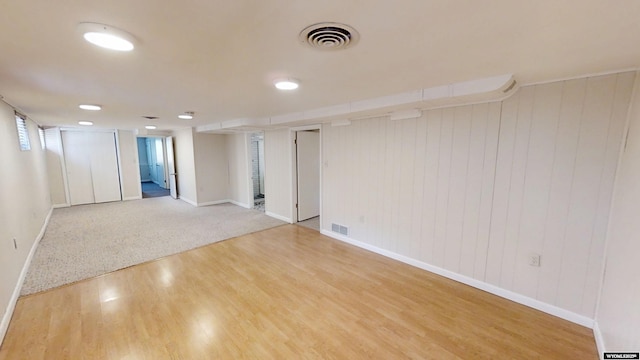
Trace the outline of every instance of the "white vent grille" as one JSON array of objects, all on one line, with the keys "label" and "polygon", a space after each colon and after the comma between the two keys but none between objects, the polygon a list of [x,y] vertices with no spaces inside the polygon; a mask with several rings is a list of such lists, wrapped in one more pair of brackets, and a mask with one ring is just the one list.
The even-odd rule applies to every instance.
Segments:
[{"label": "white vent grille", "polygon": [[357,31],[351,27],[345,24],[326,22],[328,23],[320,23],[309,26],[302,31],[299,36],[300,41],[313,48],[321,50],[336,50],[345,49],[356,44],[359,39],[359,35]]}]

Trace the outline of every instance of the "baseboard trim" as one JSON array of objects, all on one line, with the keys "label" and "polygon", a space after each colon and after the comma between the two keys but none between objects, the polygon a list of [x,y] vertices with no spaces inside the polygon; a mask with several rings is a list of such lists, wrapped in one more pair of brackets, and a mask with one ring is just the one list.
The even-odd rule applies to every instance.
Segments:
[{"label": "baseboard trim", "polygon": [[243,203],[233,200],[227,200],[228,202],[241,207],[249,209],[253,208],[248,204],[244,203]]},{"label": "baseboard trim", "polygon": [[290,218],[285,217],[268,211],[265,211],[265,214],[269,216],[288,223],[293,223],[293,220]]},{"label": "baseboard trim", "polygon": [[323,229],[320,233],[327,236],[396,260],[445,277],[476,288],[549,314],[566,320],[588,328],[594,329],[594,320],[590,318],[526,296],[499,287],[479,280],[475,279],[399,254],[338,234]]},{"label": "baseboard trim", "polygon": [[225,203],[229,203],[231,201],[224,199],[226,200],[221,200],[213,201],[198,203],[197,206],[199,207],[206,206],[217,205]]},{"label": "baseboard trim", "polygon": [[141,195],[136,195],[138,196],[128,197],[123,198],[123,202],[124,201],[138,200],[142,199],[142,196]]},{"label": "baseboard trim", "polygon": [[179,196],[179,200],[181,200],[189,204],[197,207],[198,206],[197,202],[194,201],[189,199],[182,196]]},{"label": "baseboard trim", "polygon": [[603,359],[603,355],[606,350],[604,340],[597,321],[594,321],[593,332],[600,359]]},{"label": "baseboard trim", "polygon": [[40,241],[43,237],[55,206],[52,206],[49,211],[46,217],[39,233],[32,246],[22,269],[13,293],[0,324],[0,346],[4,340],[7,331],[18,299],[25,279],[32,260]]},{"label": "baseboard trim", "polygon": [[54,204],[53,206],[52,204],[52,209],[63,208],[70,207],[70,204]]}]

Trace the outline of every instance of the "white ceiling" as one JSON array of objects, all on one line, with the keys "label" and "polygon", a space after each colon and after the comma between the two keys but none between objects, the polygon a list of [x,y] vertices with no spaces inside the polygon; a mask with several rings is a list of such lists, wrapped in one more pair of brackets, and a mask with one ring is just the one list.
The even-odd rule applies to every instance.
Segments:
[{"label": "white ceiling", "polygon": [[[78,120],[90,120],[100,127],[132,129],[153,123],[161,130],[208,125],[228,120],[261,118],[342,104],[447,84],[511,73],[522,84],[638,67],[640,63],[640,1],[636,0],[536,0],[447,0],[337,0],[313,1],[275,0],[264,1],[164,0],[21,0],[3,2],[0,8],[0,95],[42,125],[76,125]],[[359,44],[343,51],[323,52],[303,46],[298,39],[299,32],[309,25],[324,21],[341,22],[354,27],[361,35]],[[99,22],[123,29],[138,39],[137,49],[129,53],[118,53],[96,47],[84,41],[76,28],[79,22]],[[272,85],[272,79],[280,76],[295,77],[302,82],[295,92],[278,92]],[[104,111],[91,113],[76,108],[79,103],[103,104]],[[185,111],[195,111],[195,120],[178,120],[177,115]],[[153,122],[143,119],[144,115],[159,116]]]}]

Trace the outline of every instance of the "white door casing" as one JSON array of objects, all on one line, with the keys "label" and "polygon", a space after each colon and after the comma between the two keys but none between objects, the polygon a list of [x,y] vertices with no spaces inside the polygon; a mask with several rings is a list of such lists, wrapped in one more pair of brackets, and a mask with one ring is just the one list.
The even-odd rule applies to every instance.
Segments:
[{"label": "white door casing", "polygon": [[319,205],[320,201],[320,135],[318,131],[296,131],[296,154],[298,205],[298,221],[302,221],[320,215]]},{"label": "white door casing", "polygon": [[177,174],[175,168],[174,152],[173,143],[173,137],[170,136],[165,138],[166,160],[167,167],[168,171],[168,182],[171,198],[177,199],[178,196],[177,191]]}]

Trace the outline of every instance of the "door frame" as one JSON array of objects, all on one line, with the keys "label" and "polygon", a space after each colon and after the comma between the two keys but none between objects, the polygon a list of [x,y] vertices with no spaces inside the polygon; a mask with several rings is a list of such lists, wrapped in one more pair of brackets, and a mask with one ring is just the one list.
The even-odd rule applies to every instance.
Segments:
[{"label": "door frame", "polygon": [[[166,137],[170,136],[174,137],[171,135],[136,135],[135,138],[136,153],[136,157],[138,168],[138,183],[141,183],[141,177],[139,169],[139,152],[137,138],[150,138],[159,139],[162,141],[164,174],[165,182],[170,191],[170,185],[169,174],[167,154],[166,141]],[[174,165],[175,163],[175,149],[174,151]],[[141,188],[140,190],[140,198],[142,198]],[[176,181],[176,194],[177,192],[177,179]]]},{"label": "door frame", "polygon": [[297,224],[298,220],[298,212],[296,206],[298,202],[298,190],[297,167],[297,149],[295,141],[297,131],[314,130],[319,130],[319,140],[320,144],[319,155],[320,170],[319,174],[320,178],[319,185],[319,202],[320,224],[320,230],[322,230],[323,208],[323,169],[325,165],[323,159],[322,124],[315,124],[313,125],[299,126],[290,128],[289,136],[290,140],[290,152],[291,156],[290,161],[290,165],[292,185],[291,187],[292,191],[292,202],[291,206],[292,222]]}]

